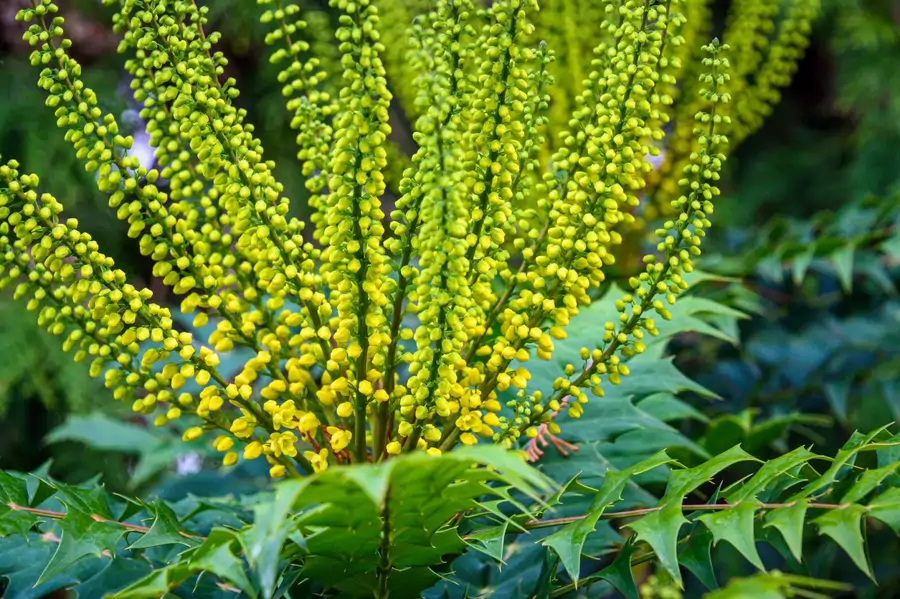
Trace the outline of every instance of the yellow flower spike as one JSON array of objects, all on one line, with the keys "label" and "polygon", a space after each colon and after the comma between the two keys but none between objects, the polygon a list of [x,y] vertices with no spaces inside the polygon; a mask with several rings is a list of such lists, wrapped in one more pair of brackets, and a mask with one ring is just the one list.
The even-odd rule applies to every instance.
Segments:
[{"label": "yellow flower spike", "polygon": [[237,452],[233,451],[229,451],[223,458],[222,462],[223,466],[228,467],[233,465],[237,463],[239,457]]},{"label": "yellow flower spike", "polygon": [[269,472],[270,478],[281,478],[285,476],[286,472],[286,467],[281,464],[276,464],[270,468]]},{"label": "yellow flower spike", "polygon": [[426,453],[431,456],[436,457],[442,455],[442,451],[438,448],[433,447],[426,449]]},{"label": "yellow flower spike", "polygon": [[[324,21],[287,0],[262,0],[261,16],[297,140],[301,171],[312,196],[315,245],[306,237],[246,112],[236,106],[237,83],[225,75],[228,60],[216,48],[220,35],[206,29],[207,9],[190,2],[119,2],[115,19],[157,168],[139,165],[128,138],[84,83],[53,7],[44,19],[25,10],[40,84],[65,136],[153,265],[153,275],[178,293],[181,311],[212,330],[204,340],[180,330],[170,310],[153,302],[150,291],[134,288],[98,246],[14,160],[0,167],[0,278],[50,332],[119,398],[159,424],[190,417],[186,441],[210,431],[224,462],[265,457],[276,475],[294,474],[296,465],[314,473],[346,460],[368,462],[419,449],[430,452],[487,439],[512,448],[543,425],[557,432],[553,417],[564,409],[577,418],[592,394],[630,374],[624,360],[646,349],[644,336],[659,334],[653,319],[669,319],[709,224],[728,131],[738,138],[757,125],[798,57],[814,0],[795,0],[771,46],[785,51],[754,55],[774,1],[735,2],[737,13],[751,15],[753,32],[742,38],[735,88],[749,91],[729,110],[728,63],[715,43],[704,63],[695,59],[693,42],[707,25],[706,2],[622,0],[600,7],[585,0],[549,0],[541,13],[535,0],[496,0],[487,9],[470,0],[409,4],[380,18],[372,0],[331,0],[338,44],[323,43]],[[544,393],[536,389],[528,366],[535,359],[549,360],[572,320],[590,301],[640,212],[634,210],[659,146],[686,164],[682,197],[666,188],[671,219],[660,227],[657,250],[616,305],[618,315]],[[391,98],[384,61],[397,66],[403,52],[405,79],[392,82],[414,123],[415,155],[402,161],[389,143]],[[675,131],[688,110],[699,114],[697,139],[660,146],[664,126],[676,114]],[[598,45],[594,60],[583,59],[584,39],[571,39],[571,30],[591,23]],[[389,177],[398,170],[396,210],[386,216],[381,205]],[[241,350],[251,357],[228,373],[220,372],[221,353]],[[660,171],[652,192],[657,202],[671,171]],[[420,15],[400,36],[398,12]],[[759,84],[753,92],[745,74],[757,71]]]},{"label": "yellow flower spike", "polygon": [[[672,316],[656,296],[681,288],[668,284],[690,268],[690,262],[672,261],[671,257],[680,256],[684,244],[693,244],[692,239],[699,239],[708,223],[707,217],[714,209],[711,199],[718,195],[718,189],[715,185],[725,159],[723,151],[729,140],[718,131],[731,125],[731,116],[719,114],[731,102],[731,96],[725,89],[730,80],[730,64],[724,54],[729,48],[715,40],[704,48],[707,55],[703,62],[708,71],[700,78],[703,85],[701,93],[709,112],[700,110],[695,117],[698,151],[692,155],[693,168],[685,169],[686,177],[680,182],[685,194],[672,203],[674,211],[680,215],[677,220],[667,222],[657,232],[666,260],[659,262],[652,256],[644,260],[646,272],[631,282],[631,287],[638,291],[634,294],[626,294],[620,301],[624,307],[632,306],[630,318],[624,311],[621,324],[607,323],[604,350],[591,353],[592,362],[584,372],[578,375],[570,374],[575,379],[559,378],[553,386],[556,391],[549,404],[558,405],[565,394],[576,400],[568,402],[568,416],[578,419],[583,413],[587,398],[581,388],[590,384],[602,394],[599,384],[601,374],[607,373],[610,383],[619,384],[621,376],[628,375],[628,368],[617,356],[644,332],[656,333],[654,321],[649,316],[651,309],[664,318]],[[516,428],[530,435],[533,428],[530,418]],[[692,233],[688,226],[696,227]]]}]

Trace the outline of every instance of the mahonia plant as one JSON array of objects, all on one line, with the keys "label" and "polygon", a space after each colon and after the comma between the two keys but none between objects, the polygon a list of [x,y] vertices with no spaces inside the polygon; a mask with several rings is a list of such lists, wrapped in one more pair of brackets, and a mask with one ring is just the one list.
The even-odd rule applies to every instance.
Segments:
[{"label": "mahonia plant", "polygon": [[[151,290],[136,288],[51,194],[13,159],[0,167],[0,246],[3,280],[52,333],[137,412],[153,416],[158,427],[185,416],[196,421],[183,435],[187,442],[207,435],[226,466],[264,457],[274,478],[317,472],[335,464],[374,462],[418,450],[434,455],[481,441],[512,447],[544,426],[558,433],[553,417],[563,409],[578,418],[590,398],[629,373],[623,359],[639,353],[686,283],[710,220],[731,123],[727,45],[705,45],[692,151],[670,219],[657,228],[658,247],[644,259],[646,270],[629,281],[632,291],[615,303],[621,317],[598,332],[598,346],[581,350],[582,364],[569,364],[555,381],[530,381],[529,360],[549,360],[571,319],[592,302],[637,207],[667,122],[668,103],[687,53],[681,42],[692,10],[681,0],[612,0],[605,2],[598,43],[564,130],[549,130],[556,55],[550,45],[536,41],[537,0],[497,0],[488,8],[469,0],[437,1],[410,25],[408,57],[415,76],[415,152],[399,183],[400,197],[390,209],[385,204],[392,106],[378,11],[370,0],[329,0],[338,17],[339,73],[328,74],[299,32],[305,28],[296,5],[277,0],[260,0],[271,43],[313,209],[311,228],[290,214],[290,202],[244,110],[236,106],[236,80],[225,75],[227,60],[215,47],[220,35],[206,30],[208,11],[191,0],[104,0],[118,9],[114,21],[156,162],[143,166],[131,152],[133,142],[85,83],[53,0],[34,0],[17,18],[29,24],[24,37],[59,127],[144,254],[154,260],[153,274],[181,298],[180,314],[193,315],[193,326],[215,325],[207,339],[196,339],[172,309],[154,302]],[[224,369],[223,355],[248,349],[251,356],[235,372]],[[540,154],[549,139],[557,140],[546,164]]]}]

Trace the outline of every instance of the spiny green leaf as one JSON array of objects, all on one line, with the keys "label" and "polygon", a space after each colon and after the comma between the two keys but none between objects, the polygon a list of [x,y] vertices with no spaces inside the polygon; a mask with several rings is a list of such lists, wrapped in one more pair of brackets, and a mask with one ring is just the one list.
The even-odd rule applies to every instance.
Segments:
[{"label": "spiny green leaf", "polygon": [[153,571],[110,597],[110,599],[153,599],[166,595],[168,591],[180,585],[196,574],[209,573],[232,584],[242,591],[242,595],[253,599],[257,598],[257,592],[246,575],[244,564],[233,551],[240,546],[238,533],[220,528],[212,530],[210,534],[201,545],[183,552],[176,563]]},{"label": "spiny green leaf", "polygon": [[181,544],[189,547],[193,544],[189,538],[181,534],[182,530],[177,516],[171,508],[157,499],[150,507],[150,511],[154,514],[154,519],[148,532],[144,534],[128,547],[131,549],[141,549],[172,544]]},{"label": "spiny green leaf", "polygon": [[740,446],[736,445],[730,449],[695,467],[673,471],[667,486],[663,502],[678,500],[707,482],[714,476],[726,468],[737,463],[745,461],[760,461],[743,450]]},{"label": "spiny green leaf", "polygon": [[28,506],[27,486],[25,480],[0,470],[0,537],[12,534],[25,535],[38,519],[34,515],[26,511],[13,508],[12,506]]},{"label": "spiny green leaf", "polygon": [[894,530],[896,534],[900,535],[900,487],[892,487],[875,497],[869,504],[869,515],[883,522]]},{"label": "spiny green leaf", "polygon": [[900,259],[900,234],[894,234],[886,239],[881,245],[880,249],[889,256],[895,259]]},{"label": "spiny green leaf", "polygon": [[554,549],[571,579],[577,584],[579,577],[582,550],[587,536],[594,531],[597,522],[608,507],[621,500],[623,490],[632,477],[660,466],[673,462],[664,451],[659,453],[623,471],[618,472],[609,470],[601,488],[593,500],[585,518],[567,525],[544,539],[543,544]]},{"label": "spiny green leaf", "polygon": [[28,505],[31,507],[38,507],[56,494],[56,488],[37,475],[33,473],[29,476],[29,501]]},{"label": "spiny green leaf", "polygon": [[845,493],[841,499],[841,503],[847,504],[858,503],[879,486],[883,480],[889,476],[900,467],[900,462],[875,469],[865,470],[851,488]]},{"label": "spiny green leaf", "polygon": [[477,445],[475,446],[465,446],[457,449],[451,454],[454,460],[468,461],[473,465],[482,465],[499,472],[504,480],[519,490],[528,494],[534,498],[539,498],[539,492],[551,490],[554,486],[552,480],[523,460],[519,454],[494,445]]},{"label": "spiny green leaf", "polygon": [[379,509],[383,509],[389,485],[389,481],[394,461],[387,461],[382,467],[376,468],[353,468],[349,469],[344,473],[350,481],[354,482],[368,497]]},{"label": "spiny green leaf", "polygon": [[856,432],[851,437],[837,454],[829,468],[819,477],[811,482],[789,499],[790,502],[805,498],[835,482],[842,468],[853,461],[859,452],[869,449],[875,449],[869,444],[887,429],[886,425],[866,435]]},{"label": "spiny green leaf", "polygon": [[868,576],[874,580],[868,560],[865,549],[861,523],[866,510],[864,506],[852,505],[845,508],[832,509],[812,521],[819,527],[821,533],[827,535],[840,545],[858,567]]},{"label": "spiny green leaf", "polygon": [[14,476],[4,471],[0,470],[0,504],[14,503],[21,506],[28,506],[28,494],[25,479]]},{"label": "spiny green leaf", "polygon": [[659,561],[680,587],[682,586],[682,580],[679,569],[677,550],[677,542],[680,528],[689,521],[682,515],[681,500],[667,505],[660,510],[651,513],[637,521],[625,525],[635,531],[638,539],[647,542],[655,552]]},{"label": "spiny green leaf", "polygon": [[199,572],[209,572],[233,584],[251,598],[255,598],[257,595],[245,573],[243,563],[234,553],[235,546],[239,544],[237,532],[221,529],[214,529],[203,543],[190,553],[189,565],[192,571]]},{"label": "spiny green leaf", "polygon": [[791,265],[792,275],[792,279],[795,285],[798,286],[802,284],[810,264],[815,256],[816,248],[815,241],[809,245],[807,249],[795,256]]},{"label": "spiny green leaf", "polygon": [[522,532],[527,531],[520,524],[539,518],[540,512],[528,513],[527,508],[521,513],[510,516],[504,509],[509,501],[507,498],[503,497],[499,499],[479,501],[477,504],[478,510],[470,512],[473,518],[477,518],[484,516],[497,522],[506,522],[511,526]]},{"label": "spiny green leaf", "polygon": [[89,515],[109,520],[114,520],[110,506],[108,495],[99,484],[93,484],[89,481],[85,482],[83,487],[66,484],[56,481],[44,481],[55,490],[57,498],[63,503]]},{"label": "spiny green leaf", "polygon": [[105,521],[98,521],[90,514],[84,512],[72,505],[67,505],[66,515],[59,522],[62,532],[58,546],[53,556],[38,579],[38,583],[50,580],[56,576],[65,572],[74,564],[83,558],[89,556],[99,556],[105,551],[114,552],[116,546],[126,529],[117,524]]},{"label": "spiny green leaf", "polygon": [[716,544],[724,540],[733,546],[749,561],[760,570],[765,570],[756,547],[754,529],[754,518],[757,508],[756,499],[750,498],[734,507],[700,516],[699,520],[705,524],[713,535]]},{"label": "spiny green leaf", "polygon": [[696,576],[704,586],[711,590],[719,587],[716,578],[711,556],[711,548],[713,540],[712,535],[706,527],[696,524],[690,534],[689,540],[679,545],[678,552],[679,563]]},{"label": "spiny green leaf", "polygon": [[55,580],[42,584],[35,583],[44,565],[49,559],[55,549],[56,542],[35,533],[7,538],[0,545],[0,579],[6,583],[2,597],[6,599],[39,599],[56,590],[68,586],[66,581]]},{"label": "spiny green leaf", "polygon": [[553,587],[553,583],[556,577],[558,566],[557,560],[548,551],[544,556],[539,574],[538,573],[537,582],[532,595],[532,599],[550,599],[550,594]]},{"label": "spiny green leaf", "polygon": [[247,559],[256,572],[263,596],[269,596],[274,592],[281,550],[285,540],[291,529],[288,523],[288,517],[298,496],[311,484],[311,478],[286,482],[277,488],[274,501],[254,506],[254,525],[243,531],[241,537]]},{"label": "spiny green leaf", "polygon": [[0,504],[0,538],[13,534],[24,535],[30,530],[39,519],[32,514],[23,510],[13,509],[4,504]]},{"label": "spiny green leaf", "polygon": [[818,456],[804,447],[800,447],[774,459],[765,462],[759,470],[747,481],[725,491],[724,497],[731,502],[740,502],[757,495],[775,480],[796,467]]},{"label": "spiny green leaf", "polygon": [[727,323],[740,321],[749,317],[740,311],[713,300],[695,295],[689,295],[680,299],[671,309],[672,319],[662,323],[660,333],[664,335],[690,331],[712,337],[736,345],[739,341],[731,332],[715,326],[718,318]]},{"label": "spiny green leaf", "polygon": [[[900,434],[897,434],[879,444],[882,446],[876,449],[877,462],[879,466],[886,466],[900,461]],[[900,398],[900,385],[897,385],[898,400]]]},{"label": "spiny green leaf", "polygon": [[173,588],[185,581],[191,574],[186,564],[179,564],[155,571],[133,583],[129,586],[107,597],[106,599],[157,599],[164,596]]},{"label": "spiny green leaf", "polygon": [[653,393],[666,391],[672,393],[692,392],[704,397],[715,399],[719,398],[715,393],[684,375],[672,362],[673,358],[657,358],[648,353],[644,353],[634,357],[628,362],[629,368],[633,370],[634,374],[623,378],[615,390],[617,396],[629,396],[642,397]]},{"label": "spiny green leaf", "polygon": [[834,266],[842,287],[844,291],[849,293],[852,289],[853,265],[856,247],[854,242],[850,242],[832,254],[831,261]]},{"label": "spiny green leaf", "polygon": [[108,561],[102,569],[94,575],[72,589],[78,595],[79,599],[94,599],[122,589],[146,576],[152,571],[152,567],[145,561],[120,557]]},{"label": "spiny green leaf", "polygon": [[490,557],[499,563],[503,563],[503,551],[505,538],[509,527],[509,521],[503,521],[503,522],[484,531],[467,535],[465,540],[468,545]]},{"label": "spiny green leaf", "polygon": [[802,549],[805,518],[809,502],[801,499],[786,507],[780,507],[770,511],[766,516],[764,526],[775,528],[781,534],[792,554],[798,561],[802,561]]},{"label": "spiny green leaf", "polygon": [[594,495],[599,491],[581,483],[579,479],[579,475],[574,475],[564,483],[548,498],[544,501],[544,505],[537,509],[535,515],[539,519],[548,509],[552,509],[560,504],[564,497],[569,497],[573,494]]},{"label": "spiny green leaf", "polygon": [[688,522],[682,513],[682,503],[685,495],[693,491],[719,472],[732,465],[743,461],[756,460],[739,446],[735,446],[727,451],[693,468],[674,470],[670,475],[665,494],[659,505],[661,509],[645,516],[636,522],[626,525],[637,533],[638,539],[646,541],[656,553],[661,563],[680,587],[682,582],[677,559],[677,545],[678,535],[682,525]]},{"label": "spiny green leaf", "polygon": [[631,563],[633,555],[635,551],[635,542],[630,538],[622,547],[612,564],[606,567],[595,576],[598,578],[607,581],[618,591],[628,599],[639,599],[640,596],[635,582]]}]

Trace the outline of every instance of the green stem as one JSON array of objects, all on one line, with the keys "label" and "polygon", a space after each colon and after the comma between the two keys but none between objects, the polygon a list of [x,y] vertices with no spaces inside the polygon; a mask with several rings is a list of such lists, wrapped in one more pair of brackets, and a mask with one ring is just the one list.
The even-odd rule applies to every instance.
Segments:
[{"label": "green stem", "polygon": [[379,562],[376,573],[377,579],[377,588],[375,594],[375,599],[388,599],[390,594],[388,584],[388,580],[392,569],[392,565],[390,557],[391,535],[390,507],[390,489],[384,501],[384,508],[382,516],[382,529],[378,552],[379,552]]}]

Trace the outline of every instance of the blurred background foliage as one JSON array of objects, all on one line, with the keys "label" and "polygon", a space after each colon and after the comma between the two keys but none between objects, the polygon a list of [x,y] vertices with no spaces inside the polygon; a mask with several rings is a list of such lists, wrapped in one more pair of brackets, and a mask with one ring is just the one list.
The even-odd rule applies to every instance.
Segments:
[{"label": "blurred background foliage", "polygon": [[[798,445],[814,443],[820,453],[832,454],[854,430],[869,430],[900,418],[900,73],[900,3],[895,0],[826,0],[811,43],[792,84],[762,130],[742,144],[730,164],[703,268],[720,276],[703,284],[698,294],[746,313],[740,321],[730,313],[705,314],[705,326],[674,336],[667,348],[681,372],[699,385],[681,384],[683,405],[654,406],[679,412],[665,419],[692,450],[714,454],[739,441],[760,458],[770,458]],[[53,476],[76,481],[99,475],[111,490],[155,493],[167,498],[250,492],[265,485],[265,473],[244,467],[224,473],[204,466],[205,446],[185,446],[176,431],[158,431],[120,410],[103,387],[60,351],[57,341],[40,330],[22,305],[0,296],[0,467],[28,472],[48,463]],[[29,171],[36,172],[138,284],[150,286],[164,300],[165,288],[151,280],[149,267],[73,157],[43,103],[14,19],[17,2],[5,0],[0,7],[0,80],[11,93],[0,95],[0,155],[19,158]],[[255,2],[244,0],[208,1],[242,92],[238,102],[247,109],[298,210],[303,212],[305,194],[278,85],[269,64]],[[64,5],[78,57],[85,65],[85,77],[104,103],[139,128],[106,10],[95,0],[68,0]],[[878,589],[844,564],[837,546],[823,542],[805,567],[810,575],[855,583],[855,596],[900,597],[900,545],[894,535],[870,530]],[[715,565],[730,576],[750,573],[736,555]],[[329,16],[323,2],[309,1],[319,22],[314,35],[328,30]],[[596,431],[600,442],[612,442],[621,430]],[[544,457],[555,465],[566,460],[550,446]],[[718,0],[716,14],[726,13],[729,0]],[[577,470],[577,459],[562,468]]]}]

